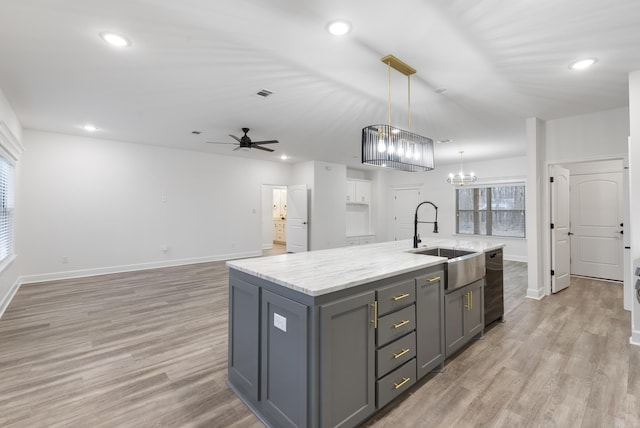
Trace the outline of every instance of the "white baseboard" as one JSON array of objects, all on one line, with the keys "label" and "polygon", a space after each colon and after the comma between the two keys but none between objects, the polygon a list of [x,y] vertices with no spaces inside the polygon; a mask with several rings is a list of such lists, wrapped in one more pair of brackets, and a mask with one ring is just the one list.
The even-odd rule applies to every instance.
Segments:
[{"label": "white baseboard", "polygon": [[22,284],[22,283],[19,277],[10,288],[7,294],[0,301],[0,319],[8,307],[13,298]]},{"label": "white baseboard", "polygon": [[638,346],[640,346],[640,331],[636,330],[633,330],[630,339],[630,344]]},{"label": "white baseboard", "polygon": [[542,300],[543,297],[544,299],[545,294],[543,289],[534,289],[528,288],[526,293],[526,297],[531,299],[538,300]]},{"label": "white baseboard", "polygon": [[504,257],[504,260],[520,262],[528,262],[528,260],[526,256],[511,255],[505,254],[504,254],[503,259]]},{"label": "white baseboard", "polygon": [[253,252],[232,253],[221,255],[194,258],[170,260],[117,266],[67,271],[42,274],[29,275],[25,275],[19,278],[20,284],[30,284],[49,281],[76,278],[117,273],[129,272],[141,270],[170,267],[209,262],[260,256],[262,251]]}]

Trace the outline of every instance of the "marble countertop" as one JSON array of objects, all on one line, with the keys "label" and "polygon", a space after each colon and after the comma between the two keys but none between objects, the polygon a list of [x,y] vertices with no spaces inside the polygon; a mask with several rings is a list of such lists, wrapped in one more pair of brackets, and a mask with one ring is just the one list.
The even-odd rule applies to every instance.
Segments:
[{"label": "marble countertop", "polygon": [[[443,263],[447,258],[414,254],[411,240],[403,240],[306,252],[228,261],[227,265],[231,268],[258,277],[311,296],[317,296]],[[484,252],[501,248],[505,245],[475,241],[466,241],[447,239],[424,239],[419,248],[443,247]]]}]

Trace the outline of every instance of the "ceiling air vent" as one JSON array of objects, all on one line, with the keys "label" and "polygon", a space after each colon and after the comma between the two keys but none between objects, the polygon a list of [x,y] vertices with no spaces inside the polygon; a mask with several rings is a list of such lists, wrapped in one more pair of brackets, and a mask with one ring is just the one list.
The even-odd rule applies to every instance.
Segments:
[{"label": "ceiling air vent", "polygon": [[260,89],[262,90],[258,91],[256,95],[257,95],[261,97],[265,98],[273,94],[273,92],[269,90],[265,89]]}]

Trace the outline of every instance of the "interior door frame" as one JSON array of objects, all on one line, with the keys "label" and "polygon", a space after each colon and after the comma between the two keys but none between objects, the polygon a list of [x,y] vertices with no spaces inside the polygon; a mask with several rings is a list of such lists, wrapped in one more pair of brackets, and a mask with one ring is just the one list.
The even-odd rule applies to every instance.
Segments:
[{"label": "interior door frame", "polygon": [[[261,249],[264,250],[273,249],[273,240],[270,245],[266,245],[263,241],[264,227],[265,227],[267,215],[269,216],[270,222],[269,222],[272,232],[274,227],[273,221],[273,217],[271,207],[273,203],[273,189],[286,189],[288,185],[276,184],[271,184],[265,183],[261,185],[261,202],[260,223]],[[264,199],[264,190],[268,188],[271,196],[270,201],[268,205],[270,209],[266,209],[266,202]]]},{"label": "interior door frame", "polygon": [[[551,249],[550,224],[551,220],[550,209],[551,197],[548,184],[550,179],[550,165],[565,165],[575,163],[618,160],[622,160],[623,166],[623,181],[628,181],[628,166],[629,164],[628,153],[623,154],[599,157],[583,158],[572,158],[561,161],[545,161],[543,171],[543,182],[540,186],[543,192],[542,203],[542,220],[538,225],[539,228],[543,228],[546,232],[542,233],[544,253],[542,259],[543,272],[546,274],[542,277],[544,288],[544,292],[546,296],[551,296],[551,261],[549,256]],[[629,267],[630,250],[625,249],[623,253],[624,283],[624,305],[627,310],[627,305],[631,303],[631,300],[628,301],[628,296],[632,296],[632,278],[627,276],[627,271],[632,268]],[[625,218],[629,218],[629,214],[628,193],[624,189],[623,200],[623,207]]]}]

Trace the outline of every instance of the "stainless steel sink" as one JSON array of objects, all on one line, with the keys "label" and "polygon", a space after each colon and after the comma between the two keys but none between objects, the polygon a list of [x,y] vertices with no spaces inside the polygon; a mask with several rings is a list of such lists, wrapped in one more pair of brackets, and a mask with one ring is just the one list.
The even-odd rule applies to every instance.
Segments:
[{"label": "stainless steel sink", "polygon": [[420,249],[411,251],[413,253],[434,256],[445,257],[449,260],[445,263],[446,274],[445,289],[448,291],[464,286],[485,277],[485,257],[484,253],[465,250],[435,247],[431,248]]}]

